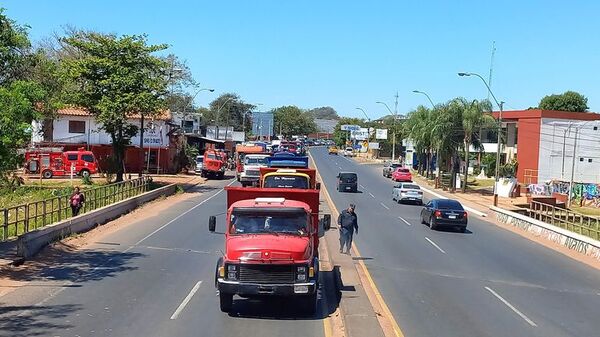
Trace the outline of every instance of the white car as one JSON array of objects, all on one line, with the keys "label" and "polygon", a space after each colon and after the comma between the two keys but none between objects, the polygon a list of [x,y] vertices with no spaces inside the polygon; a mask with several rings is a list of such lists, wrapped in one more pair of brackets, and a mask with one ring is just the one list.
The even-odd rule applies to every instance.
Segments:
[{"label": "white car", "polygon": [[346,147],[344,151],[343,150],[343,155],[346,156],[350,157],[354,156],[354,152],[352,147]]},{"label": "white car", "polygon": [[419,205],[423,205],[423,193],[419,186],[413,183],[399,183],[394,186],[392,193],[392,200],[396,201],[399,203],[406,201],[414,202]]},{"label": "white car", "polygon": [[196,174],[201,174],[203,167],[204,156],[203,155],[199,155],[196,157],[195,164],[196,164],[195,171]]}]

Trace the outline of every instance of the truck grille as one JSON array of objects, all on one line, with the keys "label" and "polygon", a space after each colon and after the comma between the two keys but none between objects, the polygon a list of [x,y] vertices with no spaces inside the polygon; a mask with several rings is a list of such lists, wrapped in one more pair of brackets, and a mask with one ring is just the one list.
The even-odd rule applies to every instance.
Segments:
[{"label": "truck grille", "polygon": [[246,170],[246,175],[249,176],[253,176],[258,177],[260,175],[260,171],[258,170]]},{"label": "truck grille", "polygon": [[239,280],[242,282],[265,284],[278,283],[294,283],[295,280],[294,265],[275,265],[271,264],[267,265],[257,264],[254,265],[250,264],[241,264],[239,268]]}]

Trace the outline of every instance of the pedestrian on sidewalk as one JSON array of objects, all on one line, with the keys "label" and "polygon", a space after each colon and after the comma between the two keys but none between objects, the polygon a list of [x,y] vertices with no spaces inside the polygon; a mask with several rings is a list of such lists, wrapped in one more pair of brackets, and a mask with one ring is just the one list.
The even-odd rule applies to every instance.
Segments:
[{"label": "pedestrian on sidewalk", "polygon": [[72,211],[72,216],[77,216],[85,201],[85,197],[83,193],[80,192],[80,188],[79,187],[75,187],[74,191],[69,200]]},{"label": "pedestrian on sidewalk", "polygon": [[348,208],[341,212],[338,218],[338,227],[340,235],[340,253],[350,254],[350,250],[352,243],[353,235],[355,231],[358,236],[358,229],[357,216],[355,212],[355,204],[350,204]]}]

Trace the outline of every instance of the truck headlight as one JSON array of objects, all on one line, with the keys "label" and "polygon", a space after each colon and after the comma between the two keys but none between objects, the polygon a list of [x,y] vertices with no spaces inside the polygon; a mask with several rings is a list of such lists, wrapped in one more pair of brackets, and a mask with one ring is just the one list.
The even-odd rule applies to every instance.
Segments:
[{"label": "truck headlight", "polygon": [[238,277],[237,276],[238,266],[233,264],[229,264],[228,266],[227,264],[227,279],[233,280],[237,280]]},{"label": "truck headlight", "polygon": [[297,268],[296,275],[296,279],[297,281],[301,281],[303,282],[307,280],[307,267],[305,266],[298,266]]}]

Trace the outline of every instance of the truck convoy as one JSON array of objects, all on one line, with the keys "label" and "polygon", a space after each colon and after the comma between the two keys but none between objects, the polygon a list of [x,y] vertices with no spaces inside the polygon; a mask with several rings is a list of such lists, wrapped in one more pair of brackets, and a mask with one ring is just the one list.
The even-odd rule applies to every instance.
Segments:
[{"label": "truck convoy", "polygon": [[[308,314],[313,314],[316,309],[319,274],[318,246],[319,239],[330,226],[331,219],[329,214],[319,220],[319,191],[315,189],[226,187],[227,197],[227,205],[225,239],[225,249],[222,257],[217,260],[215,283],[219,293],[220,307],[223,312],[229,312],[232,308],[234,295],[249,298],[258,298],[268,296],[296,297],[301,308]],[[209,230],[214,233],[216,226],[216,216],[209,216]]]},{"label": "truck convoy", "polygon": [[26,174],[41,174],[42,178],[49,179],[55,176],[68,176],[72,173],[79,176],[86,177],[98,173],[99,165],[93,153],[80,148],[76,151],[65,151],[61,148],[48,148],[46,149],[38,149],[30,150],[25,152],[25,160],[26,164],[24,169]]}]

